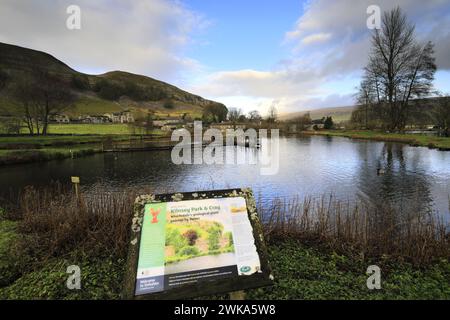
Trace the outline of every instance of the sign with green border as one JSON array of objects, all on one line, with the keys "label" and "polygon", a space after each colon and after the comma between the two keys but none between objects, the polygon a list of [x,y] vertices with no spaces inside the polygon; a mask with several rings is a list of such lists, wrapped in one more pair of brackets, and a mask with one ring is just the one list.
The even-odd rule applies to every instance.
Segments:
[{"label": "sign with green border", "polygon": [[132,219],[129,252],[122,296],[126,299],[179,299],[231,292],[271,285],[273,280],[267,257],[267,252],[264,242],[262,227],[257,213],[255,201],[251,189],[230,189],[224,190],[154,195],[142,195],[137,198],[134,205],[134,215]]}]

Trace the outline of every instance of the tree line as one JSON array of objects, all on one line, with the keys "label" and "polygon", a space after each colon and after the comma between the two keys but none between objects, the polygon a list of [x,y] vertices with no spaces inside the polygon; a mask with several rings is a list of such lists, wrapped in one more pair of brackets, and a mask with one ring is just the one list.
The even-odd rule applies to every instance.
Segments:
[{"label": "tree line", "polygon": [[246,114],[239,108],[232,108],[228,109],[222,104],[212,104],[205,107],[203,114],[202,121],[206,123],[219,123],[227,120],[233,124],[242,123],[253,123],[258,124],[264,121],[268,123],[275,123],[278,117],[278,113],[276,107],[272,106],[269,108],[267,116],[263,117],[258,110],[252,110]]}]

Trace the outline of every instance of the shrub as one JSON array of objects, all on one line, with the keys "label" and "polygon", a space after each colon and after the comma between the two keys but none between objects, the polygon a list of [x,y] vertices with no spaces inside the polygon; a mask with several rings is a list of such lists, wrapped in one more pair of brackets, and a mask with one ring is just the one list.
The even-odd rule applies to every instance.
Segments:
[{"label": "shrub", "polygon": [[101,98],[109,100],[116,100],[120,98],[124,93],[124,88],[114,82],[103,79],[96,83],[94,87],[94,91],[96,91]]},{"label": "shrub", "polygon": [[163,107],[167,109],[173,109],[175,107],[173,101],[171,100],[166,100],[164,103]]},{"label": "shrub", "polygon": [[176,255],[184,246],[188,244],[186,238],[182,236],[177,228],[173,226],[167,224],[166,229],[166,245],[170,245],[174,246]]},{"label": "shrub", "polygon": [[229,247],[233,246],[234,242],[233,244],[233,237],[231,232],[228,232],[225,234],[228,239],[228,246],[231,246]]},{"label": "shrub", "polygon": [[189,246],[193,246],[198,238],[199,237],[196,231],[191,229],[187,231],[182,236],[186,238],[189,245]]},{"label": "shrub", "polygon": [[76,74],[72,76],[71,83],[73,88],[81,90],[87,90],[91,89],[88,77],[84,75],[80,75]]},{"label": "shrub", "polygon": [[324,129],[332,129],[334,125],[331,115],[329,118],[328,116],[324,122]]},{"label": "shrub", "polygon": [[222,231],[223,227],[216,223],[207,230],[208,234],[208,247],[209,251],[219,250],[220,246],[220,238],[222,234]]},{"label": "shrub", "polygon": [[200,254],[200,252],[198,248],[194,246],[185,246],[179,251],[179,255],[182,256],[195,256],[199,254]]}]

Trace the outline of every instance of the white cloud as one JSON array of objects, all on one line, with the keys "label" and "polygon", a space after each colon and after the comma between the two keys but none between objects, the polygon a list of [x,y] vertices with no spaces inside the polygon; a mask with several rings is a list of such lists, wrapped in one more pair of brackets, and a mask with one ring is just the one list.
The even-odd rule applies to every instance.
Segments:
[{"label": "white cloud", "polygon": [[199,63],[186,57],[184,49],[191,44],[193,32],[208,25],[208,21],[201,16],[187,9],[177,1],[157,0],[135,0],[127,2],[117,0],[75,1],[81,9],[81,30],[67,30],[66,25],[67,14],[65,9],[74,2],[70,0],[44,1],[2,0],[0,14],[0,41],[32,48],[50,53],[74,67],[87,71],[99,71],[122,70],[144,74],[168,81],[174,81],[181,72],[197,68]]},{"label": "white cloud", "polygon": [[[188,9],[176,0],[135,0],[131,1],[109,0],[76,0],[82,11],[82,30],[69,31],[66,27],[66,6],[73,4],[72,0],[37,1],[17,0],[0,0],[0,41],[24,46],[48,52],[72,66],[86,71],[97,72],[119,69],[147,75],[176,84],[183,83],[183,87],[202,96],[224,102],[230,107],[242,107],[246,112],[258,107],[264,112],[273,102],[278,105],[280,112],[346,104],[351,101],[350,93],[366,61],[370,45],[370,31],[366,28],[367,6],[374,4],[372,0],[312,0],[307,2],[304,11],[291,30],[287,30],[284,39],[285,48],[289,50],[284,61],[275,62],[272,70],[224,70],[207,74],[207,67],[189,57],[186,49],[193,45],[204,43],[206,39],[197,39],[199,32],[211,23],[208,19]],[[411,21],[417,24],[417,32],[420,39],[435,41],[438,68],[450,70],[450,6],[447,0],[396,0],[376,0],[383,11],[398,5],[405,11]]]},{"label": "white cloud", "polygon": [[[423,40],[431,40],[435,42],[437,50],[437,62],[440,67],[447,68],[450,63],[448,59],[450,52],[448,45],[450,38],[450,6],[448,1],[442,0],[431,0],[427,1],[417,0],[379,0],[374,3],[372,0],[342,0],[338,1],[326,0],[309,1],[305,8],[305,12],[297,21],[293,30],[286,32],[285,41],[293,43],[297,53],[308,49],[309,38],[312,34],[312,40],[324,38],[318,35],[333,35],[325,40],[327,46],[314,49],[323,54],[324,48],[328,53],[329,58],[339,53],[341,57],[336,61],[347,66],[347,71],[353,72],[356,66],[362,67],[365,61],[369,47],[370,30],[365,26],[368,16],[366,12],[367,7],[374,4],[378,5],[383,12],[398,6],[405,12],[411,22],[415,23],[418,37]],[[332,59],[324,59],[331,64],[338,64]],[[307,54],[316,54],[312,48]],[[339,69],[334,67],[326,69]]]},{"label": "white cloud", "polygon": [[316,34],[312,34],[303,38],[302,41],[302,43],[308,45],[316,43],[321,43],[325,42],[331,38],[331,33],[318,33]]}]

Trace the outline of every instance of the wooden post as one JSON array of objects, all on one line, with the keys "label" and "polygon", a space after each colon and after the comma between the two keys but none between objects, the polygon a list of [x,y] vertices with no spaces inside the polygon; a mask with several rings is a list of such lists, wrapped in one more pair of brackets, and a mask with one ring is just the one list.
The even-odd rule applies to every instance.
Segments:
[{"label": "wooden post", "polygon": [[245,300],[245,291],[241,290],[242,291],[235,291],[230,293],[229,296],[230,300]]},{"label": "wooden post", "polygon": [[74,184],[75,188],[76,197],[79,198],[79,195],[78,186],[80,182],[80,178],[76,176],[72,176],[71,178],[71,182]]}]

